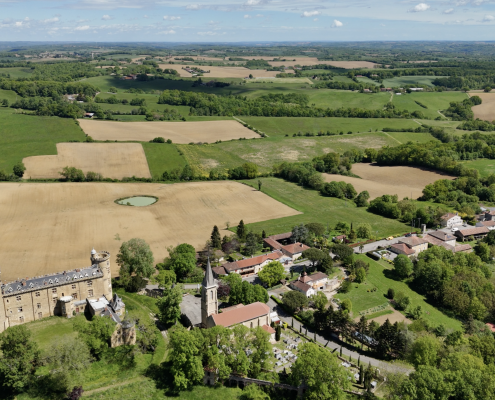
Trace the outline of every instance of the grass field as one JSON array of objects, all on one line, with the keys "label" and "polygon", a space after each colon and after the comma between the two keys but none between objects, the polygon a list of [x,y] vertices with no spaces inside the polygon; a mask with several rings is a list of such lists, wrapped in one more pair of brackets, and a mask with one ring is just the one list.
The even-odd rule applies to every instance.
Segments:
[{"label": "grass field", "polygon": [[346,135],[348,131],[357,132],[366,132],[378,130],[379,131],[385,128],[417,128],[419,125],[411,119],[384,119],[346,118],[314,118],[300,117],[302,118],[288,117],[271,118],[267,117],[241,117],[242,120],[271,136],[284,136],[287,134],[291,136],[300,131],[303,133],[309,132],[316,133],[320,130],[326,132],[328,131],[336,133],[343,131]]},{"label": "grass field", "polygon": [[268,172],[274,164],[285,162],[306,161],[331,151],[342,153],[351,149],[379,148],[386,145],[395,146],[399,144],[393,137],[381,132],[317,137],[272,137],[263,139],[245,140],[239,140],[206,145],[179,145],[178,147],[183,153],[189,164],[208,174],[211,169],[216,168],[224,170],[242,165],[246,161],[255,163],[259,166],[261,172]]},{"label": "grass field", "polygon": [[382,80],[385,87],[400,87],[406,85],[416,85],[421,86],[425,85],[429,86],[433,86],[432,81],[437,78],[443,78],[440,76],[404,76],[400,77],[396,77]]},{"label": "grass field", "polygon": [[52,317],[32,322],[25,325],[32,333],[32,337],[37,343],[42,351],[46,351],[62,337],[76,337],[78,333],[73,330],[73,323],[71,319],[59,317]]},{"label": "grass field", "polygon": [[[167,246],[188,243],[197,248],[203,247],[215,224],[223,231],[226,221],[238,222],[242,219],[247,223],[295,215],[299,213],[264,194],[240,183],[229,181],[168,184],[140,183],[0,183],[0,253],[10,261],[2,266],[2,281],[7,282],[26,276],[36,276],[88,266],[88,248],[107,249],[112,256],[112,272],[114,276],[118,274],[118,267],[115,258],[123,241],[138,237],[144,239],[152,249],[157,263],[167,255]],[[115,204],[116,199],[139,195],[148,195],[158,197],[158,201],[150,207],[132,207]]]},{"label": "grass field", "polygon": [[387,132],[388,135],[396,140],[400,144],[406,143],[410,141],[415,142],[421,143],[425,143],[431,141],[438,141],[430,133],[420,132]]},{"label": "grass field", "polygon": [[142,143],[143,148],[147,159],[150,172],[154,178],[159,178],[166,171],[170,171],[176,168],[182,168],[187,164],[185,159],[179,152],[176,146],[172,144],[150,143]]},{"label": "grass field", "polygon": [[[271,197],[302,213],[298,215],[249,224],[249,228],[257,232],[266,231],[267,235],[276,234],[291,231],[294,226],[302,223],[319,222],[332,228],[339,222],[343,221],[356,224],[366,220],[372,227],[373,233],[381,237],[402,233],[407,229],[407,225],[395,220],[389,219],[367,212],[365,208],[357,208],[353,203],[334,198],[323,197],[316,191],[303,188],[295,184],[276,178],[262,178],[262,191]],[[257,180],[243,181],[253,187],[257,188]]]},{"label": "grass field", "polygon": [[477,169],[480,173],[481,177],[486,177],[492,174],[495,174],[495,160],[487,159],[480,159],[476,160],[470,161],[465,161],[464,163],[468,168],[472,168]]},{"label": "grass field", "polygon": [[13,103],[19,97],[14,91],[10,90],[8,90],[0,89],[0,100],[6,99],[10,102],[8,103]]},{"label": "grass field", "polygon": [[376,86],[378,86],[381,84],[367,77],[359,77],[357,78],[356,78],[359,82]]},{"label": "grass field", "polygon": [[15,79],[20,78],[24,78],[29,77],[32,73],[34,71],[29,68],[21,67],[13,67],[9,68],[2,68],[0,69],[0,73],[9,74],[11,78]]},{"label": "grass field", "polygon": [[0,128],[1,132],[0,139],[0,170],[11,172],[13,166],[24,158],[29,156],[44,155],[57,155],[56,143],[72,140],[78,140],[83,141],[85,137],[84,132],[75,123],[72,119],[67,119],[55,117],[42,117],[18,114],[13,114],[11,109],[0,108]]},{"label": "grass field", "polygon": [[324,89],[317,89],[306,92],[309,96],[309,104],[315,104],[320,107],[334,109],[343,108],[358,108],[376,110],[381,110],[390,99],[390,94],[381,92],[373,94],[348,91],[340,91]]},{"label": "grass field", "polygon": [[[408,110],[409,112],[420,111],[428,118],[433,119],[441,115],[437,112],[440,110],[444,110],[448,108],[450,102],[465,100],[466,94],[459,92],[426,92],[422,93],[416,92],[411,94],[394,95],[393,99],[393,103],[399,110]],[[417,104],[415,101],[419,102],[427,107],[426,109]]]},{"label": "grass field", "polygon": [[[387,303],[386,294],[389,288],[395,289],[395,293],[401,291],[411,299],[410,308],[414,308],[419,305],[423,308],[423,318],[435,327],[443,323],[448,328],[456,330],[461,329],[462,325],[460,321],[449,317],[425,301],[425,297],[410,289],[406,283],[392,279],[392,267],[383,265],[363,255],[357,255],[356,258],[364,261],[370,264],[369,272],[366,281],[355,289],[355,284],[351,285],[351,289],[349,293],[345,294],[337,294],[335,297],[342,300],[349,297],[352,303],[353,315],[357,317],[359,312]],[[377,287],[377,292],[370,292],[366,291]]]}]

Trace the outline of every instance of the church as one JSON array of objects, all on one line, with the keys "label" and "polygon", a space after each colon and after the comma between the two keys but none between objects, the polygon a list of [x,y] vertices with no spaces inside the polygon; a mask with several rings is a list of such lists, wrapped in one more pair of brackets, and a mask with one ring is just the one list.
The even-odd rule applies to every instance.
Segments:
[{"label": "church", "polygon": [[268,305],[258,302],[247,305],[239,304],[222,310],[218,313],[217,286],[215,282],[209,260],[208,261],[206,271],[202,284],[201,307],[201,324],[203,328],[211,328],[218,325],[226,327],[231,327],[241,324],[249,328],[261,327],[266,330],[269,330],[271,322],[270,315],[270,309]]}]

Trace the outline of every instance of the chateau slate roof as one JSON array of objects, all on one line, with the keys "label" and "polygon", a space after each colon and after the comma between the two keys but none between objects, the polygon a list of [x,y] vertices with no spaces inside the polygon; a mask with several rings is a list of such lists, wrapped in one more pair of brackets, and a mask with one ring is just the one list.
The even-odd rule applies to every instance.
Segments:
[{"label": "chateau slate roof", "polygon": [[85,280],[97,278],[104,275],[98,265],[93,265],[90,267],[61,272],[38,277],[19,280],[1,285],[1,290],[3,295],[12,295],[54,286],[57,286],[81,280]]}]

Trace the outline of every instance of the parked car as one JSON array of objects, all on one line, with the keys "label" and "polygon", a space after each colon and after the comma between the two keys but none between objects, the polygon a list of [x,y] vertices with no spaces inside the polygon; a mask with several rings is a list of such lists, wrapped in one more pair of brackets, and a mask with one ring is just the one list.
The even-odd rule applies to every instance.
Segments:
[{"label": "parked car", "polygon": [[454,228],[456,227],[452,228],[451,232],[454,232],[459,231],[459,228]]},{"label": "parked car", "polygon": [[392,240],[395,238],[392,236],[390,236],[385,239],[387,240]]},{"label": "parked car", "polygon": [[412,233],[408,233],[404,236],[407,237],[411,237],[412,235]]}]

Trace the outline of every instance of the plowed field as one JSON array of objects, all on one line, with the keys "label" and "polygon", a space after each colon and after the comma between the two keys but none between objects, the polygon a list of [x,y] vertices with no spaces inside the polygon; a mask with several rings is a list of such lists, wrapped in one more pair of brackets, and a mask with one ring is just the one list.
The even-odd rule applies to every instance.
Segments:
[{"label": "plowed field", "polygon": [[[274,77],[281,72],[279,71],[253,70],[243,67],[234,67],[212,66],[202,66],[197,68],[199,68],[210,72],[204,73],[203,80],[210,78],[243,78],[247,77],[251,74],[255,77]],[[166,64],[160,64],[160,68],[176,69],[181,77],[190,77],[193,75],[182,68],[186,65]],[[294,71],[286,71],[290,73]]]},{"label": "plowed field", "polygon": [[[140,183],[1,183],[0,189],[0,253],[5,261],[2,265],[2,281],[7,282],[17,278],[34,276],[87,266],[91,249],[111,251],[112,274],[117,276],[119,267],[114,261],[122,242],[136,237],[146,240],[151,246],[156,262],[160,262],[167,254],[166,247],[186,242],[198,248],[204,245],[209,238],[214,225],[220,227],[222,236],[228,232],[224,230],[228,220],[233,225],[243,219],[245,223],[249,223],[295,215],[300,213],[256,190],[240,183],[226,181],[218,182],[183,183],[171,185]],[[137,195],[151,195],[159,198],[158,202],[148,207],[137,207],[117,205],[113,200]]]},{"label": "plowed field", "polygon": [[475,95],[480,97],[482,100],[482,104],[472,107],[474,114],[474,118],[477,118],[491,122],[495,120],[495,93],[470,93],[471,96]]}]

